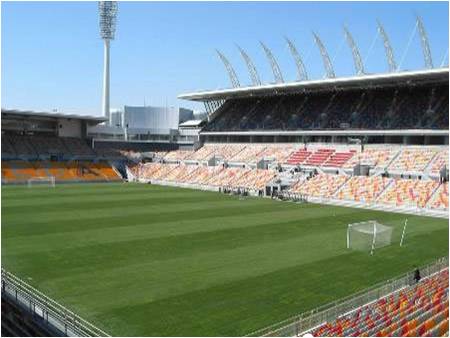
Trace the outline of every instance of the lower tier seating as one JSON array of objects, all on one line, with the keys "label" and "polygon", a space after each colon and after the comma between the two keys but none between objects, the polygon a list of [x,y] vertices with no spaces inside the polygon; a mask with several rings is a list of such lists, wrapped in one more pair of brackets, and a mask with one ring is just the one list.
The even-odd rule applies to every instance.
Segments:
[{"label": "lower tier seating", "polygon": [[308,196],[329,198],[345,183],[349,176],[340,175],[322,174],[318,174],[310,179],[302,182],[291,189],[292,192],[306,195]]},{"label": "lower tier seating", "polygon": [[387,189],[380,198],[379,202],[387,204],[392,204],[399,206],[425,207],[430,198],[439,185],[438,181],[428,180],[396,179]]},{"label": "lower tier seating", "polygon": [[448,299],[448,269],[421,281],[417,284],[403,289],[397,292],[340,317],[332,322],[327,322],[310,332],[314,336],[361,336],[365,337],[375,336],[379,337],[398,336],[410,337],[417,336],[444,336],[448,331],[449,306]]},{"label": "lower tier seating", "polygon": [[426,149],[404,148],[401,152],[397,158],[391,163],[388,169],[398,171],[423,171],[438,152],[436,149]]},{"label": "lower tier seating", "polygon": [[46,177],[54,177],[56,181],[117,181],[122,179],[111,166],[106,162],[68,161],[70,162],[40,161],[2,161],[2,170],[1,175],[3,182],[14,183],[26,182],[29,178]]},{"label": "lower tier seating", "polygon": [[262,190],[276,176],[276,172],[272,170],[252,169],[236,167],[224,168],[222,166],[210,167],[199,165],[171,164],[152,163],[136,165],[129,168],[134,175],[140,178],[145,179],[167,181],[219,187],[247,188],[248,189]]},{"label": "lower tier seating", "polygon": [[374,202],[384,189],[391,183],[392,183],[393,179],[376,176],[369,177],[363,176],[354,176],[349,179],[342,189],[338,192],[337,197],[342,200],[352,200],[352,201],[369,203]]}]

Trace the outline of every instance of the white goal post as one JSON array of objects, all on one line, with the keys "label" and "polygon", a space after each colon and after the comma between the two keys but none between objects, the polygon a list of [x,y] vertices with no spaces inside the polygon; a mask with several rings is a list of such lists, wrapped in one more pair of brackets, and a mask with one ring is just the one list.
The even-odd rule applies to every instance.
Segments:
[{"label": "white goal post", "polygon": [[363,222],[348,224],[347,231],[347,249],[353,249],[363,251],[370,251],[370,254],[373,255],[375,249],[383,247],[391,244],[392,236],[392,227],[378,223],[377,221],[365,221]]},{"label": "white goal post", "polygon": [[34,177],[27,180],[27,186],[30,188],[37,185],[42,186],[47,185],[51,187],[55,187],[55,177],[53,176],[47,176],[43,177]]}]

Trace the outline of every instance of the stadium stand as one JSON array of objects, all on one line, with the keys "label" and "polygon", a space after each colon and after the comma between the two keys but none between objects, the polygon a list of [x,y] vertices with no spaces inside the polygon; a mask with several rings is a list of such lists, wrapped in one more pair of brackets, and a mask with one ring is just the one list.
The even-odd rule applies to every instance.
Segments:
[{"label": "stadium stand", "polygon": [[432,180],[423,180],[401,179],[395,179],[393,183],[387,188],[378,201],[387,204],[393,204],[397,206],[410,206],[424,208],[431,196],[439,186],[439,182]]},{"label": "stadium stand", "polygon": [[433,209],[448,210],[448,198],[449,194],[448,187],[448,182],[446,182],[440,185],[440,186],[432,197],[428,203],[429,207]]},{"label": "stadium stand", "polygon": [[348,162],[344,164],[344,168],[351,168],[358,164],[367,165],[375,168],[376,169],[382,169],[386,168],[389,164],[395,157],[398,154],[399,150],[390,148],[379,147],[375,148],[364,149],[364,151],[356,153]]},{"label": "stadium stand", "polygon": [[[432,90],[436,102],[448,100],[448,85],[435,88],[423,85],[407,88],[386,88],[360,89],[338,92],[333,95],[329,93],[310,93],[304,96],[297,95],[231,99],[227,100],[217,113],[217,117],[205,126],[204,131],[230,131],[263,130],[339,129],[344,127],[348,129],[369,129],[373,130],[392,129],[416,129],[420,128],[439,129],[448,129],[448,113],[445,117],[445,105],[437,106],[432,116],[423,113],[427,108]],[[354,111],[356,102],[358,106],[358,112]],[[395,109],[391,108],[395,102]]]},{"label": "stadium stand", "polygon": [[432,159],[437,155],[438,151],[435,149],[419,149],[411,148],[413,149],[404,148],[399,155],[391,164],[388,168],[388,170],[393,171],[408,172],[410,171],[423,172]]},{"label": "stadium stand", "polygon": [[266,148],[266,145],[262,144],[253,144],[255,145],[248,146],[240,152],[230,158],[229,162],[242,163],[254,163],[258,160],[261,159],[261,155]]},{"label": "stadium stand", "polygon": [[393,181],[393,179],[379,176],[365,177],[367,176],[354,176],[349,179],[342,189],[339,190],[337,197],[342,200],[353,200],[351,201],[370,203],[374,202],[378,197]]},{"label": "stadium stand", "polygon": [[54,177],[56,181],[115,181],[122,179],[107,162],[88,162],[70,161],[66,162],[46,161],[16,161],[2,161],[2,181],[9,183],[23,183],[32,178],[47,177]]},{"label": "stadium stand", "polygon": [[331,322],[326,322],[311,332],[313,336],[361,336],[366,337],[375,336],[379,337],[398,336],[410,337],[415,336],[444,336],[448,331],[449,302],[448,304],[448,268],[430,277],[423,280],[419,283],[403,289],[397,292],[342,316]]},{"label": "stadium stand", "polygon": [[305,147],[301,149],[299,149],[297,150],[290,155],[286,162],[288,164],[295,165],[299,165],[303,163],[312,153],[312,152],[307,150],[305,145]]},{"label": "stadium stand", "polygon": [[329,198],[345,183],[349,176],[340,175],[324,174],[319,174],[306,181],[301,182],[293,186],[291,190],[292,192],[315,197],[322,197]]},{"label": "stadium stand", "polygon": [[435,176],[439,174],[440,170],[444,167],[448,168],[449,158],[449,152],[447,146],[445,149],[441,150],[432,162],[431,165],[430,170],[430,174]]}]

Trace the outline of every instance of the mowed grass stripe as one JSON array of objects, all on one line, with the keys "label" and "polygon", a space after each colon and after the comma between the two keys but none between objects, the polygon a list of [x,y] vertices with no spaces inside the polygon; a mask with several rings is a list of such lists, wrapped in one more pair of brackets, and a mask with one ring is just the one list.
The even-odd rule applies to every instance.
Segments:
[{"label": "mowed grass stripe", "polygon": [[[82,250],[78,248],[63,248],[56,250],[52,250],[14,255],[13,259],[17,260],[17,264],[25,265],[34,260],[38,260],[51,266],[52,270],[42,271],[36,268],[36,264],[30,264],[26,268],[29,273],[40,280],[50,279],[58,276],[63,272],[70,275],[79,271],[96,271],[100,269],[113,268],[145,261],[167,260],[172,258],[181,257],[192,254],[217,251],[280,241],[297,237],[305,231],[316,234],[329,232],[334,226],[334,215],[315,219],[306,225],[300,224],[296,221],[282,223],[274,222],[243,227],[220,229],[213,231],[205,231],[176,235],[168,233],[164,237],[142,238],[118,242],[98,243],[83,246]],[[85,266],[88,260],[90,265]]]},{"label": "mowed grass stripe", "polygon": [[6,186],[2,187],[2,192],[8,195],[7,203],[21,201],[25,203],[28,201],[35,201],[38,196],[40,200],[45,199],[51,199],[84,197],[93,197],[99,199],[108,195],[139,195],[144,196],[148,195],[149,191],[153,193],[159,193],[158,196],[173,196],[180,195],[201,196],[207,194],[213,196],[218,194],[212,192],[196,191],[189,189],[180,189],[169,187],[157,186],[153,185],[137,184],[110,183],[108,184],[98,184],[86,185],[66,184],[62,184],[58,185],[54,188],[48,187],[38,187],[28,188],[25,186]]},{"label": "mowed grass stripe", "polygon": [[[385,266],[389,266],[396,270],[395,277],[410,270],[410,267],[418,263],[414,249],[405,252],[398,247],[393,254],[387,252],[391,250],[380,249],[367,266],[367,255],[356,252],[332,257],[309,263],[277,270],[273,272],[219,285],[206,289],[186,293],[181,296],[175,296],[145,304],[131,305],[114,308],[110,312],[95,317],[98,322],[105,323],[113,331],[123,335],[159,335],[180,336],[188,332],[193,335],[214,335],[218,332],[226,336],[239,336],[303,312],[361,290],[365,288],[369,279],[374,283],[381,282],[394,276]],[[432,262],[435,256],[442,252],[434,248],[423,252],[423,264]],[[410,241],[411,248],[420,244],[427,237],[421,236]],[[140,323],[147,320],[151,322],[147,331],[141,331]],[[443,235],[437,244],[445,246],[446,241]],[[403,254],[404,260],[401,264],[396,257]],[[197,299],[208,299],[213,300],[208,302],[198,302]],[[112,320],[112,318],[129,318],[125,320]],[[131,319],[125,314],[132,313]]]},{"label": "mowed grass stripe", "polygon": [[[8,187],[2,191],[2,202],[14,197],[8,208],[3,208],[2,257],[5,266],[54,298],[116,335],[241,335],[289,316],[308,306],[312,307],[411,269],[414,264],[421,264],[446,254],[448,250],[448,220],[409,216],[407,244],[403,249],[396,244],[380,250],[372,258],[366,253],[345,250],[345,232],[348,223],[372,219],[394,226],[395,241],[400,236],[405,216],[400,214],[307,204],[303,205],[258,199],[243,200],[215,193],[145,185],[105,185],[61,185],[54,189],[29,189],[21,187]],[[146,200],[155,207],[147,208],[145,203],[136,208],[132,205],[120,210],[120,195],[127,202]],[[27,212],[19,215],[18,205],[21,194],[26,195]],[[69,201],[75,203],[77,212],[61,212],[61,205]],[[34,199],[44,202],[40,213]],[[55,213],[48,207],[54,199]],[[81,200],[84,192],[87,200]]]}]

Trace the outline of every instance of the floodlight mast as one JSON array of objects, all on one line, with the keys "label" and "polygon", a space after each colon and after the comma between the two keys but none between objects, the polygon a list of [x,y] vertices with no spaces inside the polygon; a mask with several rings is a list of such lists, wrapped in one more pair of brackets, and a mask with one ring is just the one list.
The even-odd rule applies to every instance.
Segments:
[{"label": "floodlight mast", "polygon": [[103,87],[102,108],[102,112],[105,118],[107,118],[107,123],[110,123],[110,41],[114,39],[117,13],[117,1],[99,1],[99,12],[100,34],[101,37],[104,41],[104,68]]}]

